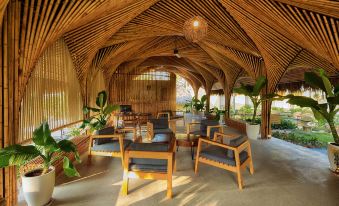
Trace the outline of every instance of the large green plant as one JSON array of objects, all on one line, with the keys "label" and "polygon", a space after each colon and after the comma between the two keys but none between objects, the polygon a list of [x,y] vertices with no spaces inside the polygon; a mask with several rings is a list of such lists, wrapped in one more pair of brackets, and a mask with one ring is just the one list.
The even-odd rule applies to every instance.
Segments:
[{"label": "large green plant", "polygon": [[205,95],[203,95],[200,100],[197,98],[193,97],[192,100],[192,107],[197,111],[202,111],[204,110],[207,98],[207,96]]},{"label": "large green plant", "polygon": [[184,108],[186,113],[190,112],[192,108],[192,101],[185,101],[187,102],[183,105],[183,109]]},{"label": "large green plant", "polygon": [[252,118],[250,122],[251,124],[255,124],[255,120],[257,113],[258,106],[262,103],[261,102],[265,101],[274,97],[278,95],[273,94],[269,94],[260,96],[260,93],[267,83],[267,81],[266,77],[262,76],[261,76],[259,77],[258,77],[254,85],[255,86],[249,85],[248,85],[240,84],[242,85],[238,88],[234,88],[234,92],[240,94],[242,94],[249,97],[253,104],[253,113]]},{"label": "large green plant", "polygon": [[339,110],[338,108],[336,108],[339,103],[339,85],[332,85],[329,79],[325,73],[321,68],[317,73],[315,72],[305,72],[304,77],[305,82],[311,86],[319,89],[323,91],[326,95],[326,101],[318,103],[319,102],[309,97],[289,95],[285,96],[289,99],[288,102],[289,104],[296,105],[302,107],[306,107],[311,108],[315,118],[318,120],[326,120],[330,127],[335,143],[339,145],[339,137],[334,122],[335,116]]},{"label": "large green plant", "polygon": [[83,129],[84,129],[89,127],[90,131],[98,130],[103,129],[106,125],[109,118],[112,112],[119,109],[119,105],[117,105],[107,104],[107,95],[106,91],[102,91],[100,92],[99,92],[96,98],[96,108],[87,106],[86,105],[83,109],[84,114],[89,114],[91,110],[95,114],[82,122],[84,123],[79,127]]},{"label": "large green plant", "polygon": [[80,162],[79,154],[74,143],[68,140],[63,140],[56,142],[51,135],[51,131],[47,122],[43,122],[33,133],[33,145],[29,145],[25,146],[17,144],[9,146],[0,150],[0,168],[11,166],[20,166],[38,157],[42,158],[43,162],[42,175],[48,172],[50,166],[59,159],[63,158],[63,167],[65,175],[70,177],[75,176],[80,176],[78,172],[69,159],[65,156],[60,154],[58,156],[53,154],[61,152],[70,153],[74,153],[76,160]]}]

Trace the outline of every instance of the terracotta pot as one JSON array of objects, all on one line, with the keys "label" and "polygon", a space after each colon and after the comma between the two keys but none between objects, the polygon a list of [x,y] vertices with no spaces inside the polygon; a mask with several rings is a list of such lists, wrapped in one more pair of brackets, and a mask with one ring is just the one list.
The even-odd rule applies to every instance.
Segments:
[{"label": "terracotta pot", "polygon": [[30,173],[36,170],[34,170],[26,173],[21,177],[24,196],[28,206],[39,206],[46,205],[51,199],[53,192],[55,184],[55,168],[51,166],[49,172],[43,175],[30,177],[25,176],[29,173]]}]

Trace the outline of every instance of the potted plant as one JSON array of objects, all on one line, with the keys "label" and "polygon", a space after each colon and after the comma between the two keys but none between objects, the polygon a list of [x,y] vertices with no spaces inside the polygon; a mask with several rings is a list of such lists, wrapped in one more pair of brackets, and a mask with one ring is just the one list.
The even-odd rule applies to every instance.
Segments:
[{"label": "potted plant", "polygon": [[194,97],[192,99],[192,103],[193,113],[195,114],[199,114],[199,112],[202,112],[205,108],[206,101],[207,99],[206,95],[203,95],[200,100],[198,98]]},{"label": "potted plant", "polygon": [[329,143],[328,144],[328,156],[330,164],[330,169],[334,172],[337,168],[334,160],[335,156],[334,154],[339,152],[339,138],[338,133],[335,126],[334,119],[339,109],[337,106],[339,103],[339,85],[333,85],[323,70],[319,69],[318,73],[314,72],[305,72],[304,77],[305,82],[309,85],[315,88],[322,90],[325,94],[325,99],[317,101],[309,97],[299,96],[295,96],[291,94],[286,96],[289,100],[288,101],[289,104],[296,105],[300,107],[306,107],[311,108],[315,118],[319,121],[325,120],[328,124],[330,128],[334,141]]},{"label": "potted plant", "polygon": [[260,124],[257,123],[256,120],[257,111],[258,107],[261,103],[262,102],[277,96],[278,95],[272,94],[268,94],[260,97],[260,93],[267,83],[267,78],[263,76],[259,76],[261,77],[258,77],[254,85],[255,86],[241,84],[240,88],[235,88],[234,91],[235,93],[242,94],[249,97],[252,102],[253,106],[253,112],[252,117],[249,122],[248,120],[246,123],[246,132],[248,137],[252,139],[257,139],[260,129]]},{"label": "potted plant", "polygon": [[192,101],[186,101],[186,102],[183,106],[184,110],[185,108],[185,113],[189,113],[191,111],[192,107]]},{"label": "potted plant", "polygon": [[92,107],[86,106],[82,109],[84,114],[89,114],[91,110],[95,114],[82,122],[84,123],[79,127],[82,129],[89,129],[92,134],[94,131],[102,129],[106,127],[107,123],[108,120],[112,112],[119,109],[119,105],[115,105],[109,104],[107,102],[107,95],[106,91],[103,91],[99,92],[96,98],[96,108]]},{"label": "potted plant", "polygon": [[29,171],[21,176],[24,196],[26,201],[29,206],[38,206],[45,205],[50,202],[55,184],[55,169],[52,164],[63,157],[63,166],[64,174],[69,177],[80,176],[70,160],[63,154],[68,153],[74,153],[76,160],[80,163],[80,158],[74,143],[68,140],[63,140],[56,142],[53,138],[47,122],[43,122],[33,133],[33,145],[29,145],[25,146],[17,144],[9,146],[0,150],[0,169],[9,166],[20,166],[27,163],[35,158],[40,157],[43,161],[42,167]]}]

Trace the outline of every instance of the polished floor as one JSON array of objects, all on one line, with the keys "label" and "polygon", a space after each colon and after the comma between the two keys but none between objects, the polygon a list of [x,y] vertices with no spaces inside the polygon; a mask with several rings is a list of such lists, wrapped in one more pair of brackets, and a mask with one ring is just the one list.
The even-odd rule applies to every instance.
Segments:
[{"label": "polished floor", "polygon": [[253,151],[255,172],[252,176],[247,171],[243,173],[245,187],[242,191],[238,190],[235,175],[226,171],[206,165],[201,165],[199,174],[195,176],[193,170],[193,162],[190,156],[190,150],[181,148],[177,154],[178,163],[173,178],[173,199],[166,199],[166,181],[130,180],[128,197],[120,195],[122,180],[122,171],[120,159],[105,157],[94,157],[91,166],[85,166],[86,156],[83,157],[83,163],[78,168],[82,176],[81,178],[68,179],[62,176],[58,177],[57,184],[53,196],[55,205],[77,205],[81,206],[124,205],[146,206],[159,205],[199,205],[204,206],[225,205],[280,206],[316,206],[339,205],[339,177],[335,176],[329,171],[326,155],[312,150],[273,138],[269,140],[251,140]]}]

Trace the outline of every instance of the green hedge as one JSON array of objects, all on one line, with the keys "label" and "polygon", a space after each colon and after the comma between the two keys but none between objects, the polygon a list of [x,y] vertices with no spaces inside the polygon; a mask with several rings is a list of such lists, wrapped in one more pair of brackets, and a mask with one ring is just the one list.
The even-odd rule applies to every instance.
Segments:
[{"label": "green hedge", "polygon": [[272,124],[272,129],[277,129],[281,130],[290,129],[296,129],[297,127],[297,125],[293,122],[290,120],[282,119],[281,124]]}]

